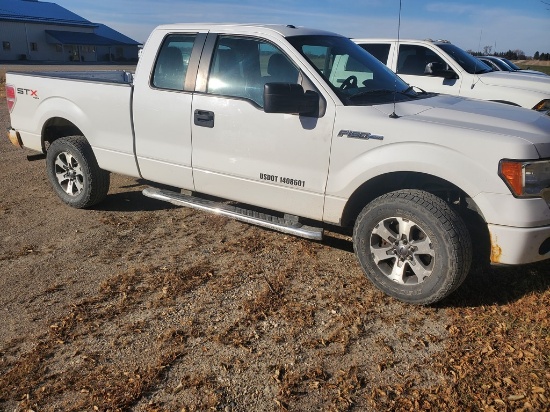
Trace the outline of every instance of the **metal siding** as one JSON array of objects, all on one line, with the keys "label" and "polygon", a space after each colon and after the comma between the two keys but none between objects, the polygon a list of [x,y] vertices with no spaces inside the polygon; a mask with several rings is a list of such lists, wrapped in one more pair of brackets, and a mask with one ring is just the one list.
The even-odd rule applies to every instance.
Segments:
[{"label": "metal siding", "polygon": [[[63,61],[63,53],[56,52],[56,46],[47,42],[45,31],[49,26],[45,24],[26,24],[26,28],[28,47],[28,59],[36,61],[48,60]],[[34,42],[37,44],[37,50],[31,50],[30,44]]]},{"label": "metal siding", "polygon": [[[0,46],[0,60],[19,60],[21,55],[28,55],[28,49],[26,41],[25,28],[23,24],[10,22],[3,22],[0,25]],[[11,51],[4,51],[2,44],[4,41],[10,42],[11,47]]]}]

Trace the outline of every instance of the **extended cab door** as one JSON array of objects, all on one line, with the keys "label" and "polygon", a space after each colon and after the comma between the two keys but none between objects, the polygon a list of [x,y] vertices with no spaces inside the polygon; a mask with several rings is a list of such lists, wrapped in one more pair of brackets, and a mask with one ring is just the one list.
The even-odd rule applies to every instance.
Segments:
[{"label": "extended cab door", "polygon": [[202,48],[207,35],[199,32],[185,32],[171,33],[165,30],[157,29],[148,41],[152,45],[160,45],[157,53],[145,53],[141,58],[137,69],[133,103],[133,117],[135,137],[135,152],[141,176],[148,180],[193,190],[193,181],[191,159],[191,109],[196,76]]},{"label": "extended cab door", "polygon": [[210,34],[205,46],[197,84],[197,93],[193,101],[193,167],[195,187],[197,191],[305,217],[322,219],[325,189],[327,178],[334,113],[334,105],[327,105],[326,112],[322,117],[309,117],[287,114],[265,113],[263,109],[263,85],[271,82],[304,83],[303,73],[288,51],[266,39],[249,36],[216,35]]}]

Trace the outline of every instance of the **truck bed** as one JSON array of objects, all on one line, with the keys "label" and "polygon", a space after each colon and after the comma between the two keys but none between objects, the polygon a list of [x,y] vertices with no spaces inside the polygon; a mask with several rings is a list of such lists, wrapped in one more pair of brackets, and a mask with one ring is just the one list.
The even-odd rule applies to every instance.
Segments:
[{"label": "truck bed", "polygon": [[131,175],[138,175],[134,154],[131,103],[133,88],[132,77],[130,73],[120,70],[110,71],[68,71],[46,72],[7,72],[6,77],[7,84],[17,89],[15,109],[11,114],[12,127],[18,130],[26,148],[43,152],[43,129],[51,127],[72,127],[72,133],[85,136],[92,147],[100,167],[116,172],[124,172]]}]

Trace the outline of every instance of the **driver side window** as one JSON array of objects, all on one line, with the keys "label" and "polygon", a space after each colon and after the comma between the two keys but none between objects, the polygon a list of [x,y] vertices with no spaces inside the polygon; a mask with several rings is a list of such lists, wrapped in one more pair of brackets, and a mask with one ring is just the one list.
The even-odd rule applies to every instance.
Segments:
[{"label": "driver side window", "polygon": [[423,76],[428,74],[425,73],[426,65],[434,62],[446,65],[444,61],[433,51],[423,46],[407,45],[401,45],[399,49],[399,54],[398,58],[397,71],[398,74],[417,75]]},{"label": "driver side window", "polygon": [[287,83],[297,83],[299,71],[284,53],[275,46],[270,43],[254,38],[226,36],[220,36],[214,54],[208,79],[207,92],[211,94],[248,99],[263,107],[263,90],[266,83],[280,82]]}]

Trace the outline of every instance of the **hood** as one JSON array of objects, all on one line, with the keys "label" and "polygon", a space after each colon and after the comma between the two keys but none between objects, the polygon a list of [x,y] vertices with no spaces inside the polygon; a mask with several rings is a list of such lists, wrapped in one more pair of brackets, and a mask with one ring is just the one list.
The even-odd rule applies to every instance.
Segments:
[{"label": "hood", "polygon": [[[510,105],[477,100],[473,100],[447,95],[440,95],[433,97],[414,101],[397,103],[395,107],[395,113],[401,117],[408,117],[415,120],[447,125],[453,127],[479,131],[489,133],[520,138],[527,141],[535,146],[541,158],[550,158],[550,116],[543,115],[535,111]],[[375,107],[389,116],[394,110],[393,104],[386,104]]]},{"label": "hood", "polygon": [[514,73],[500,71],[498,72],[491,72],[480,74],[478,75],[479,81],[487,85],[514,88],[534,91],[547,94],[550,99],[550,76],[530,75],[526,75],[518,76]]},{"label": "hood", "polygon": [[[545,76],[546,78],[550,78],[550,76],[545,73],[536,71],[528,70],[518,70],[516,71],[507,71],[495,72],[498,73],[509,74],[515,76]],[[481,75],[484,76],[484,75],[485,74]]]},{"label": "hood", "polygon": [[526,69],[520,69],[522,70],[513,71],[513,73],[520,74],[525,74],[541,76],[549,76],[549,75],[543,72],[534,70]]}]

